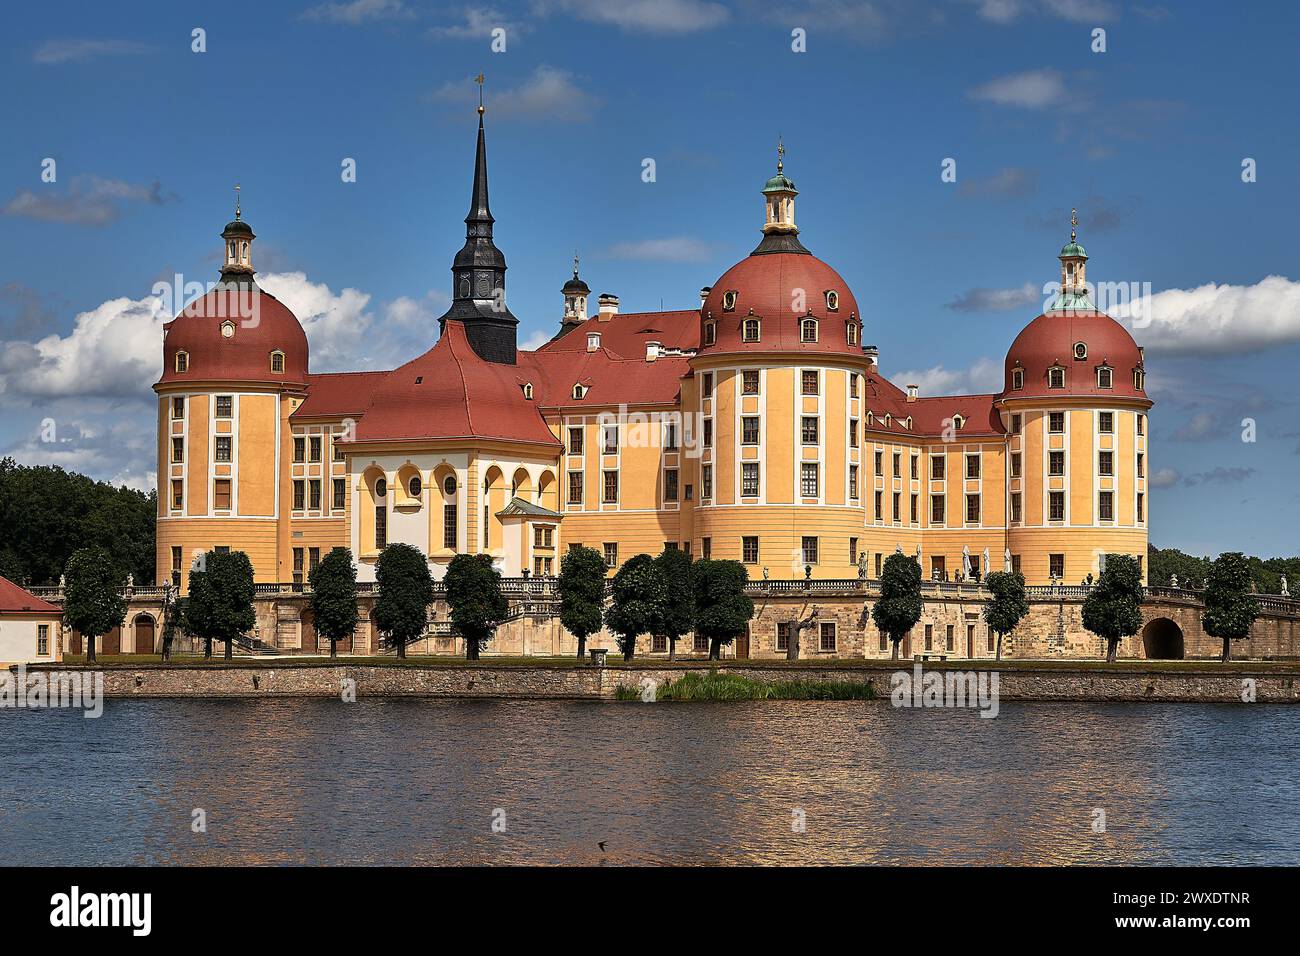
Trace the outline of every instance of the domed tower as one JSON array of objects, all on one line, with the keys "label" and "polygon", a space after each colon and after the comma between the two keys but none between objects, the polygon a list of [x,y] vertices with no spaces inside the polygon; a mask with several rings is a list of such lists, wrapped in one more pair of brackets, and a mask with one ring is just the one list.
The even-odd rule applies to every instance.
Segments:
[{"label": "domed tower", "polygon": [[293,449],[288,418],[307,393],[308,343],[299,321],[287,307],[257,285],[252,264],[253,230],[243,219],[237,202],[235,218],[223,228],[223,263],[219,281],[205,294],[191,301],[165,328],[162,375],[153,388],[159,396],[157,564],[158,581],[172,581],[186,587],[194,554],[221,547],[248,553],[258,581],[277,581],[289,553],[288,515],[294,504],[290,468]]},{"label": "domed tower", "polygon": [[588,317],[588,300],[591,288],[579,276],[579,260],[576,252],[573,259],[573,271],[572,278],[566,281],[561,289],[564,302],[564,309],[562,323],[562,333],[586,321]]},{"label": "domed tower", "polygon": [[851,423],[865,419],[863,380],[870,365],[861,348],[861,319],[855,297],[842,277],[802,245],[794,219],[795,184],[785,174],[781,146],[776,175],[765,184],[763,238],[750,255],[726,271],[709,289],[700,308],[700,348],[691,360],[702,439],[694,526],[701,553],[743,561],[755,578],[766,568],[773,578],[854,576],[850,543],[861,535],[860,447],[850,447]]},{"label": "domed tower", "polygon": [[1061,290],[1047,311],[1026,325],[1006,355],[1004,389],[995,402],[1008,433],[1008,550],[1029,584],[1047,584],[1054,580],[1074,585],[1099,573],[1102,553],[1125,553],[1139,558],[1145,567],[1147,540],[1148,412],[1153,402],[1146,395],[1143,353],[1126,329],[1094,306],[1085,281],[1087,254],[1072,227],[1070,242],[1061,249]]}]

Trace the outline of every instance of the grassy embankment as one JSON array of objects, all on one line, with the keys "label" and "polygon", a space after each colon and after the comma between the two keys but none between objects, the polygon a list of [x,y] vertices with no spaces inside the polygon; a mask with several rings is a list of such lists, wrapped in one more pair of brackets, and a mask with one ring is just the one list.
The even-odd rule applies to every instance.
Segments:
[{"label": "grassy embankment", "polygon": [[[655,695],[656,701],[781,700],[872,700],[877,696],[870,681],[833,681],[802,679],[763,681],[732,674],[711,671],[706,674],[690,672],[659,687]],[[616,689],[616,700],[642,700],[641,689],[619,685]]]}]

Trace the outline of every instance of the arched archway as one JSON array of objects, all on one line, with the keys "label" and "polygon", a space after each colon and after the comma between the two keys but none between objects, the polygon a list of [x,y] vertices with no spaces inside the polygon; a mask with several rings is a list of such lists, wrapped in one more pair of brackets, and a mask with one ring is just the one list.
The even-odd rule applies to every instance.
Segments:
[{"label": "arched archway", "polygon": [[1145,658],[1150,659],[1183,659],[1185,655],[1184,635],[1178,624],[1169,618],[1161,617],[1149,621],[1143,628],[1141,633]]},{"label": "arched archway", "polygon": [[133,619],[134,645],[134,653],[139,654],[150,655],[155,653],[155,620],[149,615],[141,612]]},{"label": "arched archway", "polygon": [[548,469],[540,477],[538,485],[538,504],[553,511],[559,511],[558,489],[555,474]]}]

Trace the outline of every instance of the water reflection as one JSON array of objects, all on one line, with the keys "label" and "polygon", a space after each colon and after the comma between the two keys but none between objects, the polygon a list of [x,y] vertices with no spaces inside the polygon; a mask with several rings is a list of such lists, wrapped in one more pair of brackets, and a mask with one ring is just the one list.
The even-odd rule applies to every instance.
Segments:
[{"label": "water reflection", "polygon": [[[93,722],[71,712],[0,712],[0,863],[368,864],[629,863],[1051,864],[1300,863],[1300,827],[1292,811],[1300,792],[1288,751],[1300,728],[1300,709],[1262,706],[1005,704],[997,720],[962,711],[896,710],[880,703],[603,704],[567,702],[261,700],[257,701],[115,701]],[[208,833],[191,832],[194,809],[206,812]],[[1106,812],[1106,833],[1092,832],[1095,808]],[[504,812],[505,832],[492,832],[496,809]],[[807,832],[794,832],[795,811],[803,812]]]}]

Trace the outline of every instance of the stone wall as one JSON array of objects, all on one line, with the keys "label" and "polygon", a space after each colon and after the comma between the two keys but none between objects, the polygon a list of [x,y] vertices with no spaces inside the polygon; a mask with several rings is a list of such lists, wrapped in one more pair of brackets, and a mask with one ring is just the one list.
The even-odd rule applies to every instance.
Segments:
[{"label": "stone wall", "polygon": [[[652,681],[657,687],[689,671],[706,672],[706,665],[593,667],[589,666],[473,665],[358,665],[299,662],[197,666],[144,665],[104,668],[105,692],[110,698],[229,697],[341,697],[348,681],[355,682],[356,697],[392,697],[552,699],[612,700],[619,685],[640,690]],[[1064,665],[1020,670],[991,668],[986,663],[980,668],[999,673],[999,700],[1176,701],[1242,702],[1243,679],[1253,679],[1259,702],[1300,702],[1300,671],[1256,670],[1245,668],[1195,668],[1175,664],[1083,669]],[[871,681],[882,700],[888,698],[895,666],[882,662],[854,666],[789,668],[762,664],[722,663],[718,670],[759,680],[790,679]],[[29,673],[54,667],[28,667]],[[915,665],[902,665],[910,675]]]}]

